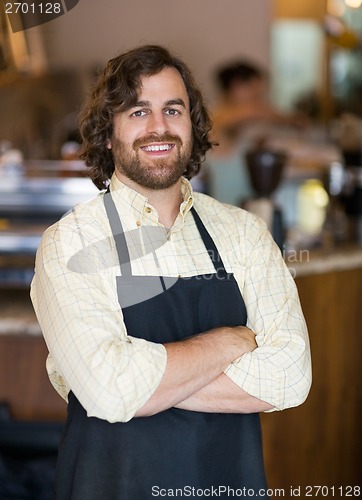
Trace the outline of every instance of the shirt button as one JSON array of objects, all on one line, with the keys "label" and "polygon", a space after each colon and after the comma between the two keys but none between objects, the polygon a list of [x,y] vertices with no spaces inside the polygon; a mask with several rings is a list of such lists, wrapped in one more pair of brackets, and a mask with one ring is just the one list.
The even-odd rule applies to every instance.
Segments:
[{"label": "shirt button", "polygon": [[147,213],[151,213],[152,211],[153,210],[149,207],[146,207],[145,210]]},{"label": "shirt button", "polygon": [[138,220],[137,219],[136,224],[139,228],[141,226],[141,222]]}]

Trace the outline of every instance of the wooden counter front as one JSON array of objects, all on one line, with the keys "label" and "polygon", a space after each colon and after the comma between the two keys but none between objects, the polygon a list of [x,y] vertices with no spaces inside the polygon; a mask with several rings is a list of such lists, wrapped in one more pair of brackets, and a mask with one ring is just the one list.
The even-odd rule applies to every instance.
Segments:
[{"label": "wooden counter front", "polygon": [[0,335],[0,401],[6,401],[10,406],[12,417],[18,420],[35,421],[61,421],[65,419],[66,413],[66,403],[60,398],[51,385],[46,372],[45,363],[48,352],[43,337],[26,334],[22,335],[11,334],[13,335]]},{"label": "wooden counter front", "polygon": [[[362,268],[357,268],[318,274],[304,275],[296,279],[302,305],[308,326],[311,345],[313,369],[313,382],[310,394],[306,402],[298,408],[262,415],[265,461],[270,488],[283,488],[290,499],[290,487],[301,487],[301,498],[306,498],[306,487],[322,485],[335,488],[335,497],[344,497],[337,488],[341,486],[362,486],[362,435],[361,431],[362,411],[361,357],[362,353]],[[332,488],[326,498],[332,498]],[[316,496],[316,490],[310,496]]]},{"label": "wooden counter front", "polygon": [[57,394],[51,385],[46,372],[45,363],[48,352],[33,310],[28,289],[20,288],[2,288],[0,292],[0,401],[8,403],[13,417],[18,420],[35,421],[59,421],[64,420],[66,413],[66,404]]}]

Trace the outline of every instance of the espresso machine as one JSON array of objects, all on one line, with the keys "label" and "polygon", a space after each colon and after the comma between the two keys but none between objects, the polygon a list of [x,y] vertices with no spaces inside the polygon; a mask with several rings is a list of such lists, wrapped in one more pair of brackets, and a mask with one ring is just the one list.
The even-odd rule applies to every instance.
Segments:
[{"label": "espresso machine", "polygon": [[249,211],[254,213],[262,218],[266,223],[278,246],[282,251],[284,242],[284,229],[282,211],[275,203],[272,198],[272,194],[280,183],[284,170],[287,159],[287,154],[282,151],[274,150],[263,147],[257,147],[246,152],[245,157],[251,183],[256,193],[255,197],[246,201],[244,208]]}]

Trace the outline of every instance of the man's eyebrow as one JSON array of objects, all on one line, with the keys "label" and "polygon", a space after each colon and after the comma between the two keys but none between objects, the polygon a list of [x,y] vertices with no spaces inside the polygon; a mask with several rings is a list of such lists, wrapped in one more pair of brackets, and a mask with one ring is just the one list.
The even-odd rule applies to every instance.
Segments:
[{"label": "man's eyebrow", "polygon": [[[171,99],[167,101],[166,100],[165,106],[179,105],[185,108],[186,110],[186,105],[183,99],[179,98],[174,98],[176,99]],[[152,107],[151,101],[141,100],[136,102],[131,106],[134,107]]]},{"label": "man's eyebrow", "polygon": [[177,99],[172,99],[167,101],[166,104],[166,106],[179,105],[185,108],[186,110],[186,105],[182,98],[175,98]]},{"label": "man's eyebrow", "polygon": [[132,103],[132,107],[150,107],[151,105],[150,101],[144,101],[140,100],[142,101],[138,101],[133,104]]}]

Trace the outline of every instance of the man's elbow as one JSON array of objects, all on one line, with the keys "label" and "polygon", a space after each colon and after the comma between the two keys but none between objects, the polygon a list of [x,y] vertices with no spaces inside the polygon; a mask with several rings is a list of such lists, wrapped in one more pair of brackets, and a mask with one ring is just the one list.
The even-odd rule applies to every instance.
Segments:
[{"label": "man's elbow", "polygon": [[310,392],[311,387],[312,383],[312,379],[311,374],[306,374],[299,382],[295,388],[291,388],[289,396],[286,400],[285,405],[280,409],[285,409],[299,406],[303,404],[306,400]]}]

